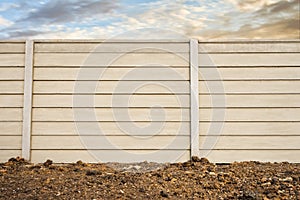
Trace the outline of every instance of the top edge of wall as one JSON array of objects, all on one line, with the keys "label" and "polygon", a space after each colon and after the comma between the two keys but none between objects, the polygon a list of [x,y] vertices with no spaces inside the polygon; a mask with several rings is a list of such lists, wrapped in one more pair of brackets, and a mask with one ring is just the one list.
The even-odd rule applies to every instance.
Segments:
[{"label": "top edge of wall", "polygon": [[221,40],[217,40],[218,39],[214,40],[198,40],[199,43],[281,43],[279,42],[286,43],[299,43],[300,41],[300,39],[232,39],[224,40],[226,39]]},{"label": "top edge of wall", "polygon": [[24,43],[27,41],[25,40],[0,40],[0,43]]},{"label": "top edge of wall", "polygon": [[[93,43],[105,42],[110,43],[156,43],[154,42],[161,43],[166,43],[170,42],[177,43],[184,43],[189,42],[190,39],[145,39],[147,40],[139,39],[31,39],[35,42],[40,43],[44,42],[55,43],[61,42],[68,43],[82,43],[86,42]],[[226,39],[228,40],[223,39],[217,40],[219,39],[216,39],[212,40],[198,40],[199,43],[278,43],[282,42],[299,43],[300,39]],[[0,43],[25,43],[26,40],[15,40],[11,39],[13,40],[0,40]]]},{"label": "top edge of wall", "polygon": [[103,42],[110,43],[157,43],[170,43],[168,42],[177,43],[184,43],[189,42],[189,39],[35,39],[34,41],[37,43],[47,42],[52,43],[64,42],[65,43],[83,43],[87,42],[92,43],[101,43],[99,42],[105,43]]}]

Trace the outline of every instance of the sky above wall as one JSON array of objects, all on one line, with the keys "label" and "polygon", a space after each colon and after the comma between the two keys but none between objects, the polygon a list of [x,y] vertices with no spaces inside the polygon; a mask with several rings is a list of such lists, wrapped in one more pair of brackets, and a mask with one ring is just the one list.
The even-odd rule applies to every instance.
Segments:
[{"label": "sky above wall", "polygon": [[184,37],[204,39],[300,39],[300,0],[38,0],[34,1],[18,0],[0,0],[0,39],[57,38],[79,39],[99,38],[97,39],[116,38],[152,38],[156,39],[161,38]]}]

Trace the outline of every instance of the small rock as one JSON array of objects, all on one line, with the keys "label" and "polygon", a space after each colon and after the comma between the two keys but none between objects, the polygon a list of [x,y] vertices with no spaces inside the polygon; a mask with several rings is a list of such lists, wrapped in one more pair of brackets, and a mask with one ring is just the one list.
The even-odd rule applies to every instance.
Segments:
[{"label": "small rock", "polygon": [[29,164],[29,162],[25,161],[25,159],[21,157],[19,157],[13,158],[15,157],[11,158],[8,160],[9,161],[4,164],[8,165],[19,164],[26,165],[24,164]]},{"label": "small rock", "polygon": [[266,183],[261,184],[261,186],[270,186],[272,184],[270,182],[266,182]]},{"label": "small rock", "polygon": [[283,179],[279,179],[279,181],[286,182],[292,182],[293,180],[293,178],[291,177],[287,177]]},{"label": "small rock", "polygon": [[182,163],[183,166],[186,167],[190,167],[191,166],[191,162],[189,161],[187,162]]},{"label": "small rock", "polygon": [[80,160],[79,160],[75,163],[78,165],[84,165],[84,163]]},{"label": "small rock", "polygon": [[81,171],[81,168],[77,167],[73,169],[74,172],[78,172]]},{"label": "small rock", "polygon": [[273,177],[272,179],[272,183],[278,182],[279,178],[277,177]]},{"label": "small rock", "polygon": [[278,194],[282,194],[286,192],[283,190],[278,190],[277,192]]},{"label": "small rock", "polygon": [[192,162],[200,162],[202,160],[200,158],[196,156],[192,156],[192,160],[191,158]]},{"label": "small rock", "polygon": [[219,174],[225,176],[229,176],[231,174],[224,172],[219,172]]},{"label": "small rock", "polygon": [[51,183],[50,182],[50,180],[51,179],[47,178],[44,183],[47,184]]},{"label": "small rock", "polygon": [[124,194],[125,192],[122,190],[120,190],[120,193]]},{"label": "small rock", "polygon": [[141,169],[141,166],[136,165],[134,166],[133,167],[134,170],[138,170]]},{"label": "small rock", "polygon": [[95,170],[87,170],[86,173],[87,176],[91,176],[96,175],[99,173]]},{"label": "small rock", "polygon": [[42,164],[46,167],[48,167],[53,164],[53,161],[49,159],[47,160],[45,160],[47,161]]},{"label": "small rock", "polygon": [[21,157],[17,156],[19,157],[14,158],[14,157],[9,159],[8,162],[22,162],[20,163],[25,162],[25,159]]},{"label": "small rock", "polygon": [[267,196],[269,199],[274,199],[275,196],[276,198],[276,194],[271,192],[272,193],[268,193]]},{"label": "small rock", "polygon": [[214,172],[209,172],[209,175],[214,176],[216,176],[216,173]]},{"label": "small rock", "polygon": [[14,158],[11,158],[7,161],[10,162],[17,162],[17,159],[13,157]]},{"label": "small rock", "polygon": [[167,198],[169,197],[168,193],[163,190],[161,190],[160,193],[161,196]]},{"label": "small rock", "polygon": [[18,157],[16,158],[18,162],[25,162],[25,159],[21,157]]},{"label": "small rock", "polygon": [[131,171],[132,170],[137,171],[141,169],[141,166],[137,165],[131,165],[127,167],[124,167],[123,170],[127,171]]},{"label": "small rock", "polygon": [[144,193],[145,191],[145,189],[144,188],[140,188],[139,191],[140,192]]},{"label": "small rock", "polygon": [[174,183],[178,180],[176,178],[172,178],[171,181],[171,183]]},{"label": "small rock", "polygon": [[202,164],[209,164],[210,163],[208,159],[206,158],[201,158],[200,161]]},{"label": "small rock", "polygon": [[50,164],[49,169],[55,169],[55,166],[51,165]]},{"label": "small rock", "polygon": [[268,181],[268,178],[264,177],[261,179],[262,184],[263,183],[264,183]]},{"label": "small rock", "polygon": [[31,171],[32,170],[37,169],[37,170],[41,168],[41,165],[39,164],[35,165],[32,165],[28,167]]},{"label": "small rock", "polygon": [[256,194],[252,191],[242,191],[242,195],[240,199],[247,199],[249,200],[254,199],[252,200],[256,199]]}]

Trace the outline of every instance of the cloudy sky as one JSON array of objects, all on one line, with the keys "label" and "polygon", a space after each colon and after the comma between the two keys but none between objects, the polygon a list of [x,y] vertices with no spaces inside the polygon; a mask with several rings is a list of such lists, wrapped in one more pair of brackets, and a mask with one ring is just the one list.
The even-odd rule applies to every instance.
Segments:
[{"label": "cloudy sky", "polygon": [[94,38],[103,39],[115,37],[116,38],[166,38],[182,36],[185,37],[192,37],[200,39],[240,39],[244,38],[265,39],[300,39],[300,0],[38,0],[34,1],[18,0],[0,0],[0,39],[51,38],[82,38]]}]

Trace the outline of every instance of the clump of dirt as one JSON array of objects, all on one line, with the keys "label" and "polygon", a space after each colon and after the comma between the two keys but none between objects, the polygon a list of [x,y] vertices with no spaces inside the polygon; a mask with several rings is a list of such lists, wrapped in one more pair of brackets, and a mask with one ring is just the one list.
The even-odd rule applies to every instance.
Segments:
[{"label": "clump of dirt", "polygon": [[166,164],[150,163],[146,162],[122,164],[118,163],[104,163],[92,164],[79,161],[73,164],[56,164],[49,160],[44,163],[34,165],[21,158],[11,158],[8,162],[0,164],[0,199],[260,199],[264,200],[273,199],[300,199],[300,164],[293,164],[285,162],[281,163],[237,162],[230,164],[214,164],[203,158],[192,157],[192,161],[181,163],[170,163]]}]

